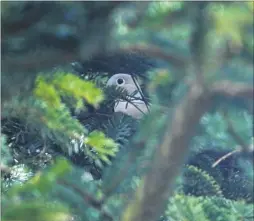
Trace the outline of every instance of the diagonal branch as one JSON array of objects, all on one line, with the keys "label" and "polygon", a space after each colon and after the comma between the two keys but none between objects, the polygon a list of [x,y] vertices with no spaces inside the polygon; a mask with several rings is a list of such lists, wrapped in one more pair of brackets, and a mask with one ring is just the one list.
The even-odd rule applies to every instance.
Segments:
[{"label": "diagonal branch", "polygon": [[151,168],[147,175],[144,178],[144,183],[138,188],[135,202],[129,205],[123,216],[124,221],[130,220],[141,221],[145,220],[150,221],[156,220],[161,215],[165,208],[168,199],[172,191],[172,185],[184,161],[185,156],[188,150],[189,143],[193,135],[194,135],[195,127],[198,123],[202,115],[208,110],[210,103],[210,94],[198,85],[193,85],[190,90],[186,98],[175,111],[172,124],[169,124],[167,128],[161,143],[158,148]]},{"label": "diagonal branch", "polygon": [[85,203],[87,203],[91,206],[102,213],[100,215],[106,220],[113,220],[113,219],[109,213],[103,209],[104,201],[104,199],[98,200],[93,197],[93,196],[86,192],[82,189],[81,189],[75,185],[71,183],[67,182],[63,180],[59,180],[58,183],[72,189],[75,192],[81,196]]},{"label": "diagonal branch", "polygon": [[208,90],[197,83],[190,86],[189,92],[184,100],[176,109],[174,114],[172,123],[169,122],[161,143],[157,149],[155,155],[151,168],[145,176],[142,183],[139,187],[134,198],[134,201],[129,204],[122,217],[122,221],[154,221],[162,214],[167,204],[169,198],[172,193],[173,189],[172,187],[187,154],[190,141],[195,134],[195,129],[204,113],[208,111],[212,104],[213,98],[218,95],[233,97],[239,97],[244,99],[249,98],[253,98],[253,88],[245,84],[226,81],[214,83]]},{"label": "diagonal branch", "polygon": [[225,155],[224,155],[217,160],[212,164],[212,168],[216,167],[218,164],[232,155],[236,153],[238,153],[242,151],[242,149],[243,148],[239,147],[238,148],[230,152]]},{"label": "diagonal branch", "polygon": [[58,180],[58,183],[72,189],[82,197],[85,202],[89,203],[89,205],[90,205],[97,209],[101,209],[102,205],[102,203],[89,194],[83,190],[79,188],[73,184],[65,181],[64,180],[60,180],[59,182]]}]

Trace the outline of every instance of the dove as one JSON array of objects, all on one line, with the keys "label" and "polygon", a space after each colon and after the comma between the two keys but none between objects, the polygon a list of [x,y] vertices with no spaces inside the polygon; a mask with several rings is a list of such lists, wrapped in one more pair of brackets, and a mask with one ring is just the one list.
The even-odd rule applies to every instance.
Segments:
[{"label": "dove", "polygon": [[134,83],[132,76],[129,74],[122,73],[118,73],[109,78],[107,82],[106,86],[115,86],[122,89],[126,90],[127,94],[130,95],[131,102],[128,102],[124,100],[117,100],[114,107],[114,112],[121,112],[130,116],[136,119],[140,119],[141,118],[148,112],[148,108],[146,104],[143,100],[141,95],[139,91],[142,93],[141,89],[138,83],[139,82]]}]

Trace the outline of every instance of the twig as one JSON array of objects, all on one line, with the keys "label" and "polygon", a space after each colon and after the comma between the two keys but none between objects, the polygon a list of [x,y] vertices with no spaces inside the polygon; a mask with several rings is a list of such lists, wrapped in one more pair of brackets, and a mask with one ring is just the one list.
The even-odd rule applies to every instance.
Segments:
[{"label": "twig", "polygon": [[147,108],[148,112],[150,112],[150,110],[148,104],[148,103],[145,98],[142,91],[141,90],[141,89],[138,85],[135,78],[134,77],[132,73],[131,75],[132,79],[141,96],[142,100],[145,104]]},{"label": "twig", "polygon": [[[145,99],[144,95],[142,99],[142,90],[140,94],[141,94],[141,99],[140,97],[136,97],[134,96],[138,91],[139,90],[135,90],[133,94],[129,95],[127,95],[127,92],[126,90],[123,90],[123,92],[126,92],[126,95],[122,96],[117,99],[116,98],[115,105],[116,107],[119,103],[120,102],[126,102],[126,104],[125,108],[127,109],[129,102],[132,105],[143,114],[147,114],[139,108],[133,101],[142,101],[146,106],[148,111],[149,111],[148,107],[145,101]],[[139,89],[140,89],[138,85],[135,86]],[[135,81],[134,82],[136,85]]]},{"label": "twig", "polygon": [[70,183],[63,180],[58,181],[59,183],[60,184],[61,184],[65,186],[70,187],[81,196],[84,200],[85,201],[89,203],[89,204],[95,208],[100,209],[101,209],[102,203],[99,201],[95,199],[90,195],[84,191],[80,189],[76,186],[75,185]]},{"label": "twig", "polygon": [[117,105],[121,102],[126,101],[126,104],[125,109],[127,109],[129,103],[132,105],[143,114],[146,114],[133,102],[131,101],[133,100],[128,100],[127,98],[125,99],[120,99],[116,102],[119,102],[115,104]]},{"label": "twig", "polygon": [[221,112],[223,113],[224,118],[227,123],[227,130],[228,132],[232,137],[240,146],[236,149],[224,155],[217,160],[213,163],[212,168],[216,167],[218,164],[232,155],[236,153],[241,152],[245,150],[246,152],[248,149],[248,148],[244,141],[236,132],[232,124],[232,123],[228,117],[228,113],[225,111]]},{"label": "twig", "polygon": [[86,203],[88,203],[94,208],[100,211],[101,212],[101,216],[107,219],[108,220],[115,220],[112,217],[112,216],[102,209],[102,208],[104,204],[104,198],[100,200],[98,200],[94,198],[89,194],[83,190],[82,190],[73,184],[70,183],[63,180],[59,180],[58,183],[68,187],[70,187],[81,196]]},{"label": "twig", "polygon": [[215,163],[212,164],[212,168],[216,167],[220,162],[226,159],[232,155],[234,154],[242,151],[242,148],[241,147],[237,148],[237,149],[230,152],[223,156],[217,160],[216,159]]},{"label": "twig", "polygon": [[[129,102],[131,105],[132,105],[143,114],[145,115],[146,113],[139,108],[136,104],[135,101],[134,103],[132,98],[131,100],[127,100],[126,107],[127,108]],[[144,100],[143,102],[145,103]],[[149,109],[148,110],[149,112]]]}]

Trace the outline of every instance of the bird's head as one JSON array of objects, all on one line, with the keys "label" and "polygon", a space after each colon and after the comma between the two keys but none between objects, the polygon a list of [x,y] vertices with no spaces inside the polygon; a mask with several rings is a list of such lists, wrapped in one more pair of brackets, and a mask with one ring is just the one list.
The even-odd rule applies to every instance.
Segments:
[{"label": "bird's head", "polygon": [[120,74],[116,74],[111,77],[110,78],[107,83],[107,86],[115,86],[119,88],[121,88],[127,91],[128,95],[132,95],[135,94],[134,96],[134,100],[130,103],[126,101],[121,101],[116,103],[114,109],[115,112],[121,112],[129,115],[135,118],[141,118],[145,112],[146,114],[148,110],[145,103],[142,99],[140,92],[142,93],[140,87],[138,83],[135,84],[134,80],[130,74],[118,73]]},{"label": "bird's head", "polygon": [[120,74],[116,74],[111,77],[110,78],[107,83],[107,86],[115,86],[126,90],[129,95],[133,94],[136,90],[137,92],[139,88],[140,92],[141,90],[139,86],[137,82],[137,84],[135,84],[131,75],[130,74],[118,73]]}]

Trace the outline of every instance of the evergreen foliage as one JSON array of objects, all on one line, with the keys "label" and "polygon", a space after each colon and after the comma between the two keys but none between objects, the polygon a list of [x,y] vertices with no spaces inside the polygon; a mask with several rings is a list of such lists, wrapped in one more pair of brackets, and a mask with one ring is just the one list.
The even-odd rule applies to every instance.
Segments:
[{"label": "evergreen foliage", "polygon": [[[253,209],[253,120],[253,97],[249,91],[253,92],[253,2],[154,2],[1,2],[2,34],[2,62],[1,165],[1,220],[6,221],[86,221],[139,220],[187,221],[223,221],[254,220]],[[116,73],[129,73],[141,86],[144,101],[149,107],[149,112],[140,120],[114,111],[114,102],[119,99],[133,102],[125,90],[114,87],[106,87],[107,80]],[[204,95],[196,107],[188,106],[189,110],[182,116],[180,109],[191,94],[195,84],[200,84]],[[198,119],[197,125],[191,124],[196,117],[190,115],[194,107],[199,114],[204,99],[208,99],[209,107]],[[192,142],[183,142],[187,147],[164,145],[169,140],[176,140],[175,144],[188,139],[188,133]],[[164,188],[168,189],[158,203],[157,199],[149,199],[149,194],[159,196]],[[158,169],[165,176],[155,181],[152,172]],[[181,125],[181,116],[189,119],[190,125]],[[181,164],[179,157],[172,158],[179,152],[185,160]],[[167,168],[169,164],[177,174],[173,176]],[[184,134],[178,128],[188,128]],[[154,211],[149,207],[154,201]],[[168,176],[175,179],[166,182]],[[180,127],[174,126],[178,119]],[[188,147],[188,155],[183,151]]]}]

